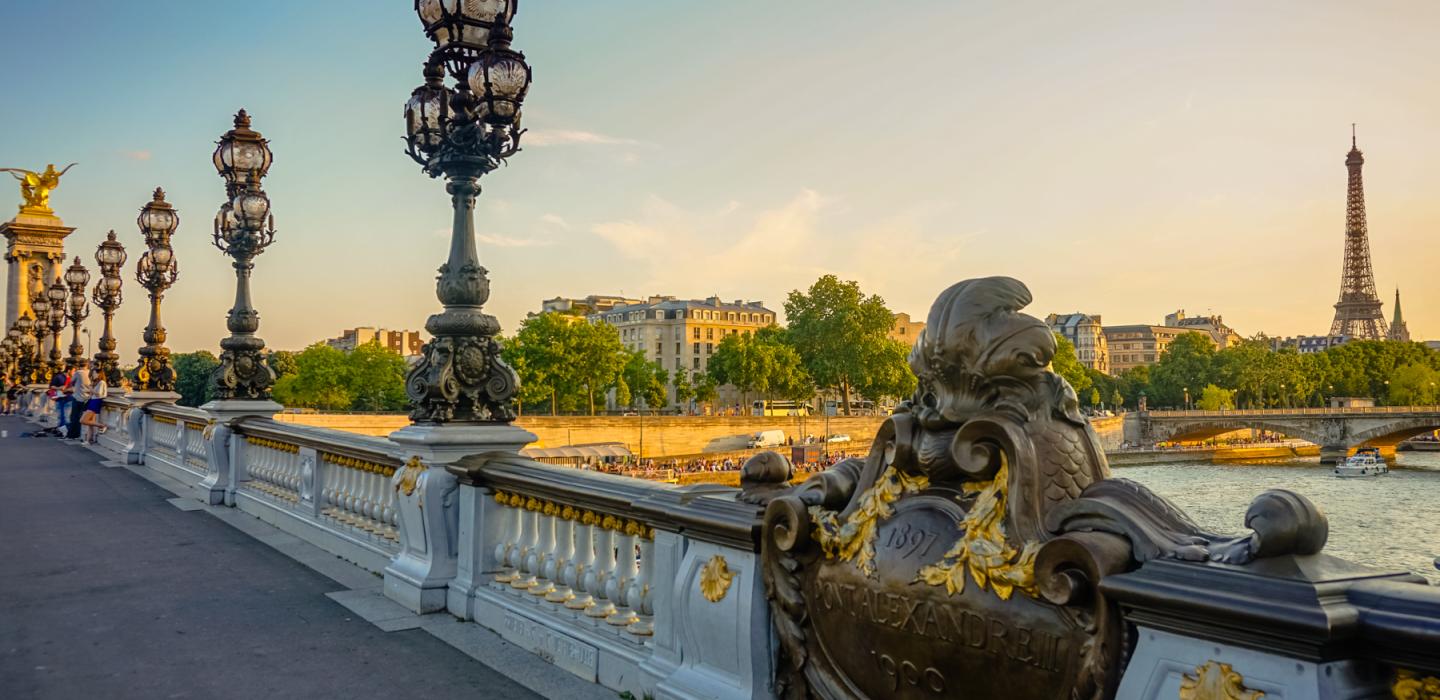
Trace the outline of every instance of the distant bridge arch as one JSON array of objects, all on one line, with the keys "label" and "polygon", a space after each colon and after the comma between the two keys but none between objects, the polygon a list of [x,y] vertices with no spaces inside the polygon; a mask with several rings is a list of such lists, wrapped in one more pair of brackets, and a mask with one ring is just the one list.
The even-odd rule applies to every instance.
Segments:
[{"label": "distant bridge arch", "polygon": [[1139,417],[1142,438],[1149,443],[1172,440],[1201,439],[1240,429],[1261,429],[1320,445],[1322,461],[1329,463],[1343,460],[1350,450],[1363,445],[1391,447],[1411,437],[1440,429],[1440,406],[1402,406],[1394,407],[1273,409],[1218,411],[1143,411]]}]

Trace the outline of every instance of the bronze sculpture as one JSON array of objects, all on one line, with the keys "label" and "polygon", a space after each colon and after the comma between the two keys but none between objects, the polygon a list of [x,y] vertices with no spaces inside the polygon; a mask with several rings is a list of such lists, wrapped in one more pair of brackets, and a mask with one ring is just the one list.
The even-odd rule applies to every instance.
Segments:
[{"label": "bronze sculpture", "polygon": [[767,503],[762,532],[762,572],[781,649],[776,690],[785,697],[881,697],[1112,698],[1129,644],[1126,624],[1098,587],[1102,579],[1159,558],[1244,564],[1257,557],[1320,551],[1329,529],[1323,516],[1304,496],[1280,490],[1261,494],[1247,515],[1250,536],[1230,539],[1203,531],[1172,505],[1135,482],[1110,478],[1106,459],[1067,382],[1047,368],[1057,346],[1047,325],[1019,311],[1031,300],[1029,290],[1015,279],[996,277],[963,281],[942,292],[910,357],[920,388],[881,428],[867,458],[846,460],[792,489],[785,489],[778,470],[755,471],[742,498]]},{"label": "bronze sculpture", "polygon": [[21,213],[53,214],[53,210],[49,207],[49,193],[58,187],[60,178],[77,163],[71,163],[57,173],[54,164],[49,164],[44,171],[38,172],[17,168],[0,168],[0,171],[8,172],[20,182],[21,193],[24,203],[20,207]]}]

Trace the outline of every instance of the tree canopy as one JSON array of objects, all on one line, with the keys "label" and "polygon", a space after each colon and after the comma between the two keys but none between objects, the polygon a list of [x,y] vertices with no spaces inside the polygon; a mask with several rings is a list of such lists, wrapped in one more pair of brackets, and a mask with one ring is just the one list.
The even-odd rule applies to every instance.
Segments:
[{"label": "tree canopy", "polygon": [[182,395],[176,402],[182,406],[198,407],[213,399],[213,389],[210,381],[212,373],[219,367],[219,359],[206,349],[192,352],[171,355],[171,364],[176,373],[176,391]]},{"label": "tree canopy", "polygon": [[293,355],[294,372],[280,377],[274,388],[275,400],[287,406],[333,411],[367,411],[382,412],[404,410],[407,402],[404,389],[406,362],[398,353],[377,343],[368,343],[346,353],[323,342],[318,342]]},{"label": "tree canopy", "polygon": [[905,351],[902,345],[887,338],[893,323],[893,315],[878,295],[866,296],[855,281],[840,281],[835,275],[826,275],[817,280],[807,291],[793,290],[784,304],[788,321],[787,338],[796,350],[811,380],[819,387],[840,391],[845,414],[850,412],[852,390],[876,392],[868,398],[878,399],[891,394],[902,394],[907,384],[913,392],[914,379],[905,365]]}]

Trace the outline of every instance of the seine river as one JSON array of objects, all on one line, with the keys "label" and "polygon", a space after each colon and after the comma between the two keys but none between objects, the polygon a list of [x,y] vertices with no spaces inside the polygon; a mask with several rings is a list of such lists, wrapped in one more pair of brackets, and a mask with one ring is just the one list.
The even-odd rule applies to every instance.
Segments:
[{"label": "seine river", "polygon": [[1111,467],[1113,475],[1138,481],[1182,507],[1202,526],[1217,532],[1243,532],[1243,514],[1253,496],[1268,488],[1287,488],[1307,496],[1326,513],[1331,527],[1326,553],[1378,568],[1411,570],[1440,585],[1440,573],[1432,564],[1440,552],[1440,452],[1399,452],[1397,464],[1388,475],[1366,479],[1338,479],[1315,458],[1278,461],[1262,460],[1216,464],[1207,461],[1169,463],[1160,465]]}]

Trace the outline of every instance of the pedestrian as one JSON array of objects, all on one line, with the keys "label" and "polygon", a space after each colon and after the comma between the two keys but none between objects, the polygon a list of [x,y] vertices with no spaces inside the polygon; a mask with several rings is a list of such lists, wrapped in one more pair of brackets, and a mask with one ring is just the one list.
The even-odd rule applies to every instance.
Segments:
[{"label": "pedestrian", "polygon": [[8,373],[0,373],[0,414],[9,414],[11,411],[11,389],[12,383]]},{"label": "pedestrian", "polygon": [[72,400],[69,407],[70,414],[65,437],[70,440],[79,440],[81,436],[81,420],[91,397],[88,364],[88,360],[82,358],[78,360],[71,372],[70,391]]},{"label": "pedestrian", "polygon": [[71,399],[69,391],[69,377],[63,368],[58,368],[51,377],[49,388],[46,393],[47,397],[54,401],[57,420],[55,428],[58,431],[68,428],[67,412],[68,404]]},{"label": "pedestrian", "polygon": [[90,444],[95,444],[99,434],[103,434],[107,430],[100,419],[104,401],[108,395],[108,385],[100,371],[96,369],[89,372],[89,398],[80,420],[81,425],[86,427],[84,440]]}]

